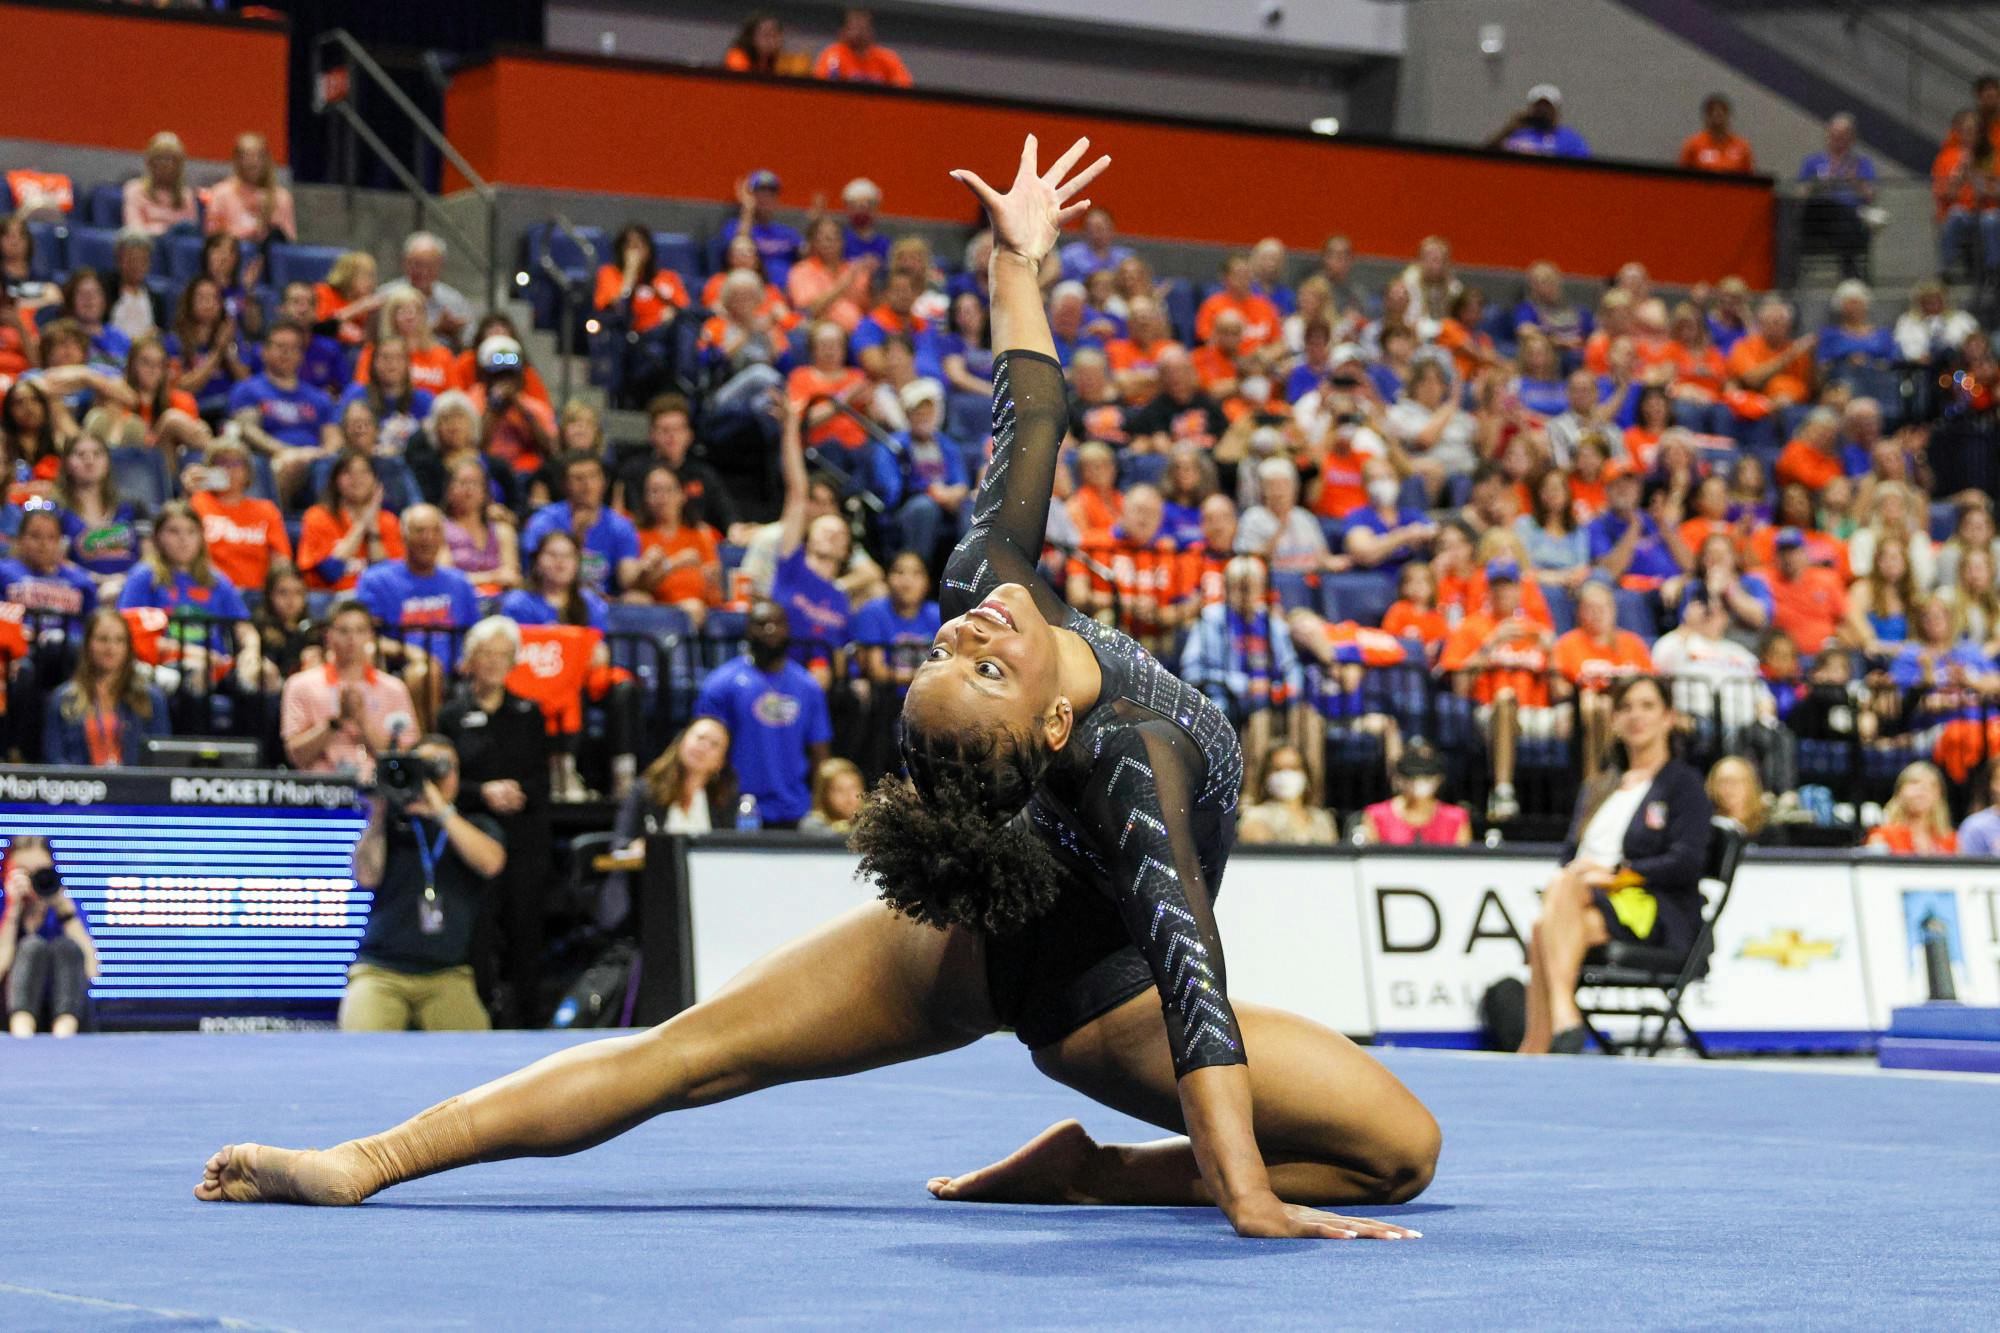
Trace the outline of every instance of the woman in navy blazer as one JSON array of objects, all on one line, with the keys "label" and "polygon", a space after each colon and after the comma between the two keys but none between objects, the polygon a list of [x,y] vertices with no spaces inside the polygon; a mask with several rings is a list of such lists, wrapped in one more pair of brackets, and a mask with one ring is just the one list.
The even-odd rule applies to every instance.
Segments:
[{"label": "woman in navy blazer", "polygon": [[1585,955],[1592,948],[1615,941],[1644,944],[1685,958],[1700,929],[1703,907],[1699,886],[1705,859],[1712,808],[1699,772],[1673,754],[1674,714],[1665,686],[1656,677],[1642,676],[1625,680],[1614,690],[1612,726],[1618,742],[1615,767],[1582,791],[1558,873],[1543,894],[1542,915],[1531,929],[1527,1023],[1521,1053],[1582,1053],[1588,1036],[1574,995]]},{"label": "woman in navy blazer", "polygon": [[165,695],[139,677],[131,631],[122,614],[113,608],[99,608],[85,623],[85,648],[73,677],[59,688],[48,702],[44,734],[44,762],[75,766],[132,766],[138,764],[145,738],[169,735]]}]

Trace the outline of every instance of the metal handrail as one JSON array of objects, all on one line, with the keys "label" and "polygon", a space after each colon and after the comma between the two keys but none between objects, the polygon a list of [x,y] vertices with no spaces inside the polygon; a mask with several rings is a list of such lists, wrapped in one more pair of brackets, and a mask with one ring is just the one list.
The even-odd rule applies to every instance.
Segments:
[{"label": "metal handrail", "polygon": [[[319,34],[313,45],[313,107],[320,114],[338,114],[345,125],[375,154],[438,229],[473,256],[475,265],[484,272],[486,303],[496,305],[504,299],[501,277],[497,192],[421,110],[396,84],[348,31],[338,28]],[[326,93],[327,49],[336,48],[348,69],[359,70],[403,115],[422,138],[461,174],[484,208],[486,223],[484,240],[475,240],[445,211],[441,203],[363,120],[353,103],[352,81],[343,96],[329,98]]]},{"label": "metal handrail", "polygon": [[[1986,59],[1990,49],[1939,23],[1936,17],[1907,4],[1884,5],[1866,0],[1846,0],[1841,6],[1843,22],[1851,28],[1864,25],[1896,47],[1914,64],[1920,62],[1965,84],[1989,70],[1960,62],[1953,53],[1970,49],[1977,58]],[[1937,49],[1923,39],[1926,34],[1946,43],[1946,49]],[[1913,21],[1908,27],[1899,24],[1886,9],[1896,16]],[[1909,110],[1915,111],[1913,87]]]}]

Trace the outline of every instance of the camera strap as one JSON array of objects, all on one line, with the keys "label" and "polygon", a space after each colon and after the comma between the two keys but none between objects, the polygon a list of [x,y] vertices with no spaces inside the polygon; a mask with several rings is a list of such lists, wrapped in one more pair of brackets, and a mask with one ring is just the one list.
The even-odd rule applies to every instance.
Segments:
[{"label": "camera strap", "polygon": [[427,842],[420,822],[412,818],[412,824],[425,880],[425,899],[427,903],[436,903],[436,869],[446,847],[448,835],[443,823],[439,825],[435,838]]}]

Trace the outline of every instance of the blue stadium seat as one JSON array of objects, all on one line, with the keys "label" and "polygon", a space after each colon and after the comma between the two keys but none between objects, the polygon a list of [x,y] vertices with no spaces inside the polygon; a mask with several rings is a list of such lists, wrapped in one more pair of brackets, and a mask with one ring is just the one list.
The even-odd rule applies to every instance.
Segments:
[{"label": "blue stadium seat", "polygon": [[1191,346],[1194,342],[1194,327],[1197,310],[1197,303],[1192,285],[1186,279],[1172,278],[1165,283],[1165,312],[1172,327],[1175,338]]},{"label": "blue stadium seat", "polygon": [[1649,645],[1658,637],[1658,600],[1656,594],[1643,593],[1621,588],[1614,590],[1617,626],[1635,633]]},{"label": "blue stadium seat", "polygon": [[105,275],[116,271],[117,232],[115,228],[72,226],[69,230],[67,255],[69,269],[94,268]]},{"label": "blue stadium seat", "polygon": [[704,275],[700,249],[692,237],[682,233],[654,231],[652,237],[659,266],[678,274],[687,285],[691,296],[698,296],[701,280]]},{"label": "blue stadium seat", "polygon": [[1575,627],[1575,599],[1569,590],[1551,585],[1545,585],[1543,590],[1549,609],[1555,632],[1559,635],[1565,634]]},{"label": "blue stadium seat", "polygon": [[280,291],[292,282],[318,283],[324,280],[336,261],[344,251],[343,247],[277,243],[269,247],[269,281]]},{"label": "blue stadium seat", "polygon": [[114,482],[121,497],[143,503],[148,509],[157,510],[174,493],[163,455],[154,448],[142,446],[124,446],[109,450]]},{"label": "blue stadium seat", "polygon": [[[540,261],[544,255],[553,261],[577,295],[579,313],[586,312],[589,305],[590,285],[596,276],[588,258],[576,241],[553,223],[541,223],[530,227],[523,233],[520,269],[528,275],[526,294],[535,312],[535,327],[553,330],[560,313],[560,291]],[[610,239],[603,228],[583,227],[574,229],[593,246],[600,263],[610,254]]]},{"label": "blue stadium seat", "polygon": [[[33,243],[33,256],[30,262],[30,276],[43,281],[51,281],[68,271],[68,229],[61,224],[44,221],[29,221],[26,226]],[[4,177],[0,177],[0,188],[4,188]]]},{"label": "blue stadium seat", "polygon": [[1317,596],[1310,576],[1299,571],[1273,570],[1271,576],[1271,588],[1277,595],[1281,606],[1286,612],[1303,607],[1309,609],[1318,609]]},{"label": "blue stadium seat", "polygon": [[1330,621],[1351,621],[1370,626],[1378,626],[1395,598],[1395,580],[1390,574],[1379,572],[1344,572],[1321,576],[1320,599],[1322,614]]},{"label": "blue stadium seat", "polygon": [[[695,669],[696,657],[689,644],[695,633],[687,613],[676,607],[612,603],[608,609],[609,646],[612,665],[630,671],[657,701],[667,689],[678,695],[690,693],[698,685]],[[658,713],[658,708],[648,708],[648,713]]]},{"label": "blue stadium seat", "polygon": [[1950,540],[1955,530],[1958,512],[1957,507],[1949,501],[1933,501],[1930,506],[1929,525],[1929,535],[1932,541],[1940,543]]},{"label": "blue stadium seat", "polygon": [[204,238],[198,232],[169,233],[164,239],[167,263],[167,275],[178,284],[185,284],[199,272]]},{"label": "blue stadium seat", "polygon": [[102,183],[89,188],[82,196],[82,207],[77,211],[89,225],[115,229],[123,226],[123,183]]}]

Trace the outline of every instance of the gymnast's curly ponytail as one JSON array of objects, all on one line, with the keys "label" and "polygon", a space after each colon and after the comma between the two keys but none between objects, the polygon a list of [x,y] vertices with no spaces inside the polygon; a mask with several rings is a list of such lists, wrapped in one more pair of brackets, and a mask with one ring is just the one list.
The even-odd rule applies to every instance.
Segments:
[{"label": "gymnast's curly ponytail", "polygon": [[1011,934],[1051,908],[1061,891],[1065,872],[1021,813],[1056,757],[1054,749],[1028,736],[995,729],[965,734],[926,734],[906,729],[901,751],[909,776],[887,775],[876,784],[857,816],[849,843],[861,856],[861,872],[877,882],[881,897],[900,913],[939,929],[961,924],[997,935]]}]

